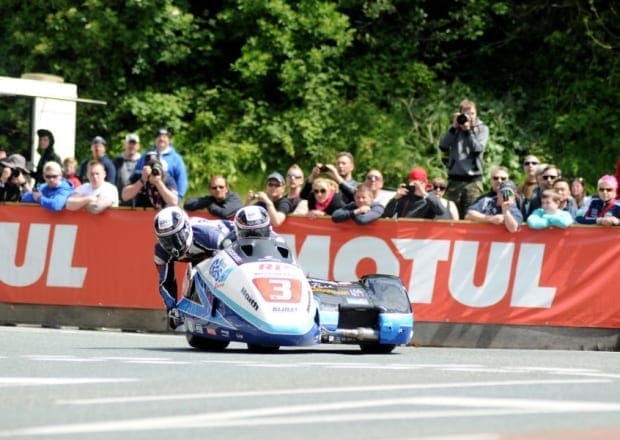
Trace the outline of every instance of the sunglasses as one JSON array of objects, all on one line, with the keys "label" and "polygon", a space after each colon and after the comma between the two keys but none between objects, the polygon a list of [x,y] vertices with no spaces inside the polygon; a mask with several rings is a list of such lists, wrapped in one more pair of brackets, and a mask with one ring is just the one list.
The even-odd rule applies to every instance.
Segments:
[{"label": "sunglasses", "polygon": [[302,175],[298,174],[287,174],[288,179],[289,178],[293,178],[298,179],[302,178]]},{"label": "sunglasses", "polygon": [[492,179],[496,181],[505,181],[509,179],[507,177],[499,176],[493,176]]},{"label": "sunglasses", "polygon": [[598,188],[598,191],[601,192],[612,192],[615,190],[612,188]]},{"label": "sunglasses", "polygon": [[211,190],[225,189],[225,186],[223,185],[213,185],[215,186],[211,186]]},{"label": "sunglasses", "polygon": [[61,176],[57,175],[45,175],[44,178],[47,179],[55,179]]},{"label": "sunglasses", "polygon": [[532,161],[527,161],[522,165],[527,166],[534,165],[538,165],[539,163],[540,162]]},{"label": "sunglasses", "polygon": [[375,181],[380,181],[381,179],[381,177],[377,175],[369,175],[365,177],[368,180]]},{"label": "sunglasses", "polygon": [[443,191],[446,190],[446,186],[438,185],[433,185],[433,189],[435,190],[439,190]]},{"label": "sunglasses", "polygon": [[544,175],[541,177],[545,180],[554,180],[558,178],[558,176],[552,175]]},{"label": "sunglasses", "polygon": [[327,189],[323,188],[319,188],[321,189],[314,189],[313,192],[315,194],[319,194],[319,193],[323,194],[327,192]]},{"label": "sunglasses", "polygon": [[269,187],[278,187],[282,186],[282,184],[274,182],[271,182],[266,185]]}]

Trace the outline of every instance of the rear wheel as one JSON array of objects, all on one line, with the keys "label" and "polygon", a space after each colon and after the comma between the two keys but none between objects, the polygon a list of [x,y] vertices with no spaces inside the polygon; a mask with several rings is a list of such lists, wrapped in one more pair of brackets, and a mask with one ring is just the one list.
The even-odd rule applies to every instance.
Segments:
[{"label": "rear wheel", "polygon": [[264,353],[262,354],[270,353],[274,353],[278,351],[280,347],[276,345],[269,345],[251,344],[247,344],[247,348],[249,352],[256,353]]},{"label": "rear wheel", "polygon": [[229,345],[230,341],[213,339],[203,337],[187,333],[186,336],[187,341],[191,347],[202,350],[209,351],[222,351]]},{"label": "rear wheel", "polygon": [[395,344],[388,344],[368,343],[364,343],[359,345],[363,353],[370,354],[387,354],[392,352],[396,346]]}]

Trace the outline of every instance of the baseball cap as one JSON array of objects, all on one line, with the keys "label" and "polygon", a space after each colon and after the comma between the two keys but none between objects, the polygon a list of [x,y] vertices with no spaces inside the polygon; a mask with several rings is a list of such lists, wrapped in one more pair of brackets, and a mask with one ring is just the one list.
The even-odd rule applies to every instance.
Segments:
[{"label": "baseball cap", "polygon": [[163,127],[161,128],[159,128],[156,133],[156,137],[157,137],[161,135],[165,135],[170,136],[170,133],[168,129]]},{"label": "baseball cap", "polygon": [[276,180],[280,183],[284,185],[285,181],[283,177],[280,173],[276,172],[272,172],[267,178],[267,181],[272,180]]},{"label": "baseball cap", "polygon": [[93,138],[90,145],[97,144],[107,145],[106,141],[103,137],[99,136],[97,136]]},{"label": "baseball cap", "polygon": [[410,170],[409,175],[409,181],[418,181],[427,182],[428,176],[427,177],[427,172],[421,167],[415,167]]},{"label": "baseball cap", "polygon": [[137,133],[130,133],[126,135],[125,140],[127,142],[134,142],[139,143],[140,141],[139,137]]},{"label": "baseball cap", "polygon": [[515,183],[511,180],[506,180],[501,183],[499,188],[500,190],[501,191],[505,189],[510,189],[514,192],[516,193],[517,187]]}]

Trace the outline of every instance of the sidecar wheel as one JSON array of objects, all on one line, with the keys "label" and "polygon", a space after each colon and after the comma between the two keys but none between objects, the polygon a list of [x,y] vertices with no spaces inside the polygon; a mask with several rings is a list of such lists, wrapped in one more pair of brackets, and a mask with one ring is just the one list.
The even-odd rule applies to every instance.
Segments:
[{"label": "sidecar wheel", "polygon": [[261,354],[276,353],[279,349],[281,347],[274,345],[269,345],[251,344],[247,344],[247,348],[249,352],[254,353],[263,353]]},{"label": "sidecar wheel", "polygon": [[387,354],[392,352],[396,346],[395,344],[388,344],[368,343],[364,343],[359,345],[363,353],[368,354]]},{"label": "sidecar wheel", "polygon": [[186,334],[187,341],[191,347],[202,350],[209,351],[222,351],[229,345],[230,341],[224,340],[219,340],[207,338],[191,334]]}]

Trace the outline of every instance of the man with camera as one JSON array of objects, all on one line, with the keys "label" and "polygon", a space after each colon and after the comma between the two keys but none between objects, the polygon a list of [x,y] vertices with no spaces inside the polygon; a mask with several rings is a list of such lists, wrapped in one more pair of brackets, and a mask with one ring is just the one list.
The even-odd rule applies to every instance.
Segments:
[{"label": "man with camera", "polygon": [[516,232],[523,221],[523,216],[516,203],[516,184],[510,180],[504,180],[499,186],[495,196],[491,197],[483,197],[467,209],[465,219],[477,222],[496,224],[503,224],[509,232]]},{"label": "man with camera", "polygon": [[21,154],[13,154],[0,161],[0,202],[8,201],[13,202],[19,202],[24,194],[32,189],[31,182],[25,159]]},{"label": "man with camera", "polygon": [[489,128],[478,118],[475,102],[468,100],[463,100],[459,106],[459,112],[454,114],[452,124],[440,142],[439,149],[447,154],[448,180],[448,187],[446,193],[446,197],[458,206],[461,218],[463,218],[469,206],[482,195],[483,160],[484,152],[489,136]]},{"label": "man with camera", "polygon": [[177,206],[179,198],[176,185],[175,180],[166,173],[157,153],[154,150],[145,155],[145,164],[139,173],[134,173],[131,177],[130,181],[131,183],[123,188],[121,196],[122,200],[126,202],[132,201],[132,206],[137,207],[151,207],[157,209],[161,209],[168,206]]},{"label": "man with camera", "polygon": [[391,218],[413,218],[436,219],[451,219],[451,216],[447,208],[441,202],[434,192],[429,189],[427,172],[421,167],[414,167],[410,172],[408,177],[409,181],[408,185],[403,184],[397,190],[393,198],[388,202],[382,217]]}]

